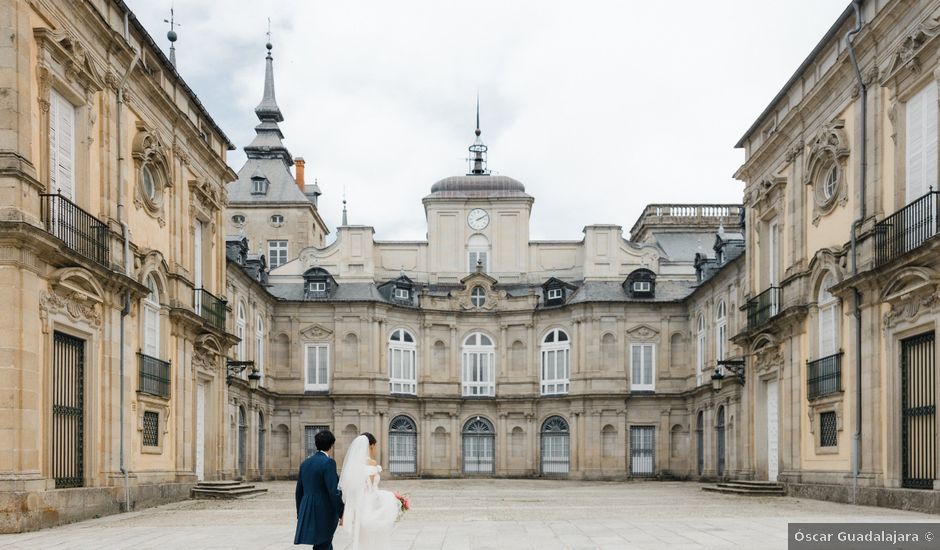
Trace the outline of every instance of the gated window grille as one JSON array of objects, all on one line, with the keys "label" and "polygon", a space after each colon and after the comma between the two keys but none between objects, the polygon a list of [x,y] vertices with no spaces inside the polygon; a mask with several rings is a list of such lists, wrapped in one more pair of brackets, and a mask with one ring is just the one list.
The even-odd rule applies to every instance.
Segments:
[{"label": "gated window grille", "polygon": [[41,194],[42,206],[41,214],[47,231],[65,243],[68,248],[88,259],[110,269],[108,241],[108,226],[78,206],[61,194]]},{"label": "gated window grille", "polygon": [[837,446],[838,442],[837,438],[838,434],[836,413],[834,411],[822,412],[819,417],[820,433],[820,447],[833,447]]},{"label": "gated window grille", "polygon": [[259,410],[258,417],[258,450],[257,460],[259,473],[263,473],[265,466],[265,434],[266,432],[264,419],[264,415]]},{"label": "gated window grille", "polygon": [[138,352],[139,364],[139,391],[143,393],[169,398],[170,394],[170,363]]},{"label": "gated window grille", "polygon": [[417,456],[417,432],[415,423],[411,418],[402,415],[396,417],[391,421],[389,429],[389,469],[392,474],[416,474]]},{"label": "gated window grille", "polygon": [[159,413],[152,411],[145,411],[143,415],[143,446],[150,447],[159,447]]},{"label": "gated window grille", "polygon": [[464,472],[468,474],[491,474],[495,472],[494,448],[495,444],[495,433],[492,425],[487,419],[476,417],[465,424],[462,437],[463,441]]},{"label": "gated window grille", "polygon": [[238,471],[241,476],[246,476],[246,471],[247,437],[247,421],[244,407],[239,407],[238,422]]},{"label": "gated window grille", "polygon": [[304,427],[304,444],[305,458],[317,452],[317,449],[315,443],[315,435],[321,431],[329,430],[329,426],[323,425],[309,425]]},{"label": "gated window grille", "polygon": [[196,313],[202,317],[209,324],[219,330],[224,331],[226,319],[226,301],[214,295],[202,288],[197,288],[195,291],[195,298],[194,298]]},{"label": "gated window grille", "polygon": [[902,422],[901,444],[902,450],[902,485],[909,488],[932,489],[937,475],[936,364],[934,331],[902,340],[901,345],[901,400]]},{"label": "gated window grille", "polygon": [[570,432],[568,423],[562,417],[554,416],[549,418],[543,423],[541,431],[541,471],[543,475],[565,475],[569,474],[570,446]]},{"label": "gated window grille", "polygon": [[52,413],[53,418],[52,459],[53,476],[56,488],[79,487],[84,485],[84,379],[85,341],[60,332],[54,332],[53,353],[53,377]]},{"label": "gated window grille", "polygon": [[812,361],[807,362],[807,395],[809,399],[813,399],[841,391],[841,360],[843,353],[840,351],[839,353],[825,357]]},{"label": "gated window grille", "polygon": [[704,420],[703,411],[699,411],[697,416],[696,429],[697,464],[697,473],[701,476],[704,470]]},{"label": "gated window grille", "polygon": [[630,462],[631,474],[636,477],[650,477],[655,475],[655,428],[652,426],[632,426],[630,429],[630,450],[631,458]]},{"label": "gated window grille", "polygon": [[754,328],[764,323],[779,313],[782,300],[782,287],[772,286],[748,301],[746,306],[748,322],[748,328]]},{"label": "gated window grille", "polygon": [[725,409],[723,406],[718,408],[716,426],[716,457],[717,475],[720,477],[724,476],[725,472],[726,451],[725,450]]},{"label": "gated window grille", "polygon": [[940,191],[931,191],[912,202],[875,225],[875,263],[877,267],[883,265],[898,257],[919,247],[928,239],[937,234],[940,215]]}]

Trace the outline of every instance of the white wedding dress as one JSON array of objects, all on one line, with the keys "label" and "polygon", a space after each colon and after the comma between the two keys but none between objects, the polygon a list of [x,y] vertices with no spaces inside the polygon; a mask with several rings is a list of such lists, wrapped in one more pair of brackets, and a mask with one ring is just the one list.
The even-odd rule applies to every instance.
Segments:
[{"label": "white wedding dress", "polygon": [[400,513],[400,503],[393,493],[378,488],[382,467],[368,464],[368,439],[364,436],[358,436],[351,445],[345,459],[339,483],[345,504],[343,527],[352,536],[351,550],[383,550],[387,547],[392,528]]}]

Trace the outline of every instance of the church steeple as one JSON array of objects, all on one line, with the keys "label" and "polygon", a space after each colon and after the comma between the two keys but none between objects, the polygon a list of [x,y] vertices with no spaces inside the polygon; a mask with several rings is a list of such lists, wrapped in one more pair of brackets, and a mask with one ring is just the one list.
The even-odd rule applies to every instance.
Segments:
[{"label": "church steeple", "polygon": [[470,165],[470,171],[467,175],[485,175],[490,173],[486,166],[486,156],[488,148],[481,139],[479,97],[478,95],[476,107],[476,118],[475,141],[468,149],[471,154],[469,159]]},{"label": "church steeple", "polygon": [[246,154],[249,159],[279,158],[288,166],[293,166],[292,156],[282,142],[283,135],[278,125],[284,118],[276,102],[274,86],[272,46],[270,39],[270,26],[267,34],[268,40],[265,46],[267,50],[263,96],[255,111],[260,123],[255,128],[257,134],[253,142],[244,148]]}]

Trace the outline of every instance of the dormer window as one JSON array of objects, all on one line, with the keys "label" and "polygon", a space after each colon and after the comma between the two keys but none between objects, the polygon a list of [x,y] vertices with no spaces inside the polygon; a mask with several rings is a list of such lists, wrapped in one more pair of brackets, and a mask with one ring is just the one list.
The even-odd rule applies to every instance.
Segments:
[{"label": "dormer window", "polygon": [[623,286],[625,291],[633,298],[653,298],[655,294],[655,282],[656,274],[650,270],[643,267],[632,272],[628,277]]},{"label": "dormer window", "polygon": [[554,289],[548,289],[547,296],[548,300],[559,300],[563,299],[564,295],[563,289],[558,288]]},{"label": "dormer window", "polygon": [[331,296],[337,287],[337,283],[330,273],[324,269],[319,267],[313,267],[303,273],[305,297],[312,298],[325,298]]},{"label": "dormer window", "polygon": [[394,295],[396,299],[403,300],[410,300],[410,290],[406,288],[402,288],[398,287],[400,288],[395,288],[395,292]]},{"label": "dormer window", "polygon": [[650,281],[637,281],[633,283],[633,293],[647,293],[651,292],[652,288]]},{"label": "dormer window", "polygon": [[308,282],[308,292],[318,294],[325,294],[326,290],[326,283],[320,281]]},{"label": "dormer window", "polygon": [[258,177],[252,177],[252,195],[266,195],[268,190],[269,183],[266,178]]}]

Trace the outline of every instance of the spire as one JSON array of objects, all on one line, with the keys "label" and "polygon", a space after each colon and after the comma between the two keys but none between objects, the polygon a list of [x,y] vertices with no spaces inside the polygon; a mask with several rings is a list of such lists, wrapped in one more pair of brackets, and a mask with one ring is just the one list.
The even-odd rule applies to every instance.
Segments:
[{"label": "spire", "polygon": [[169,59],[172,65],[176,68],[175,43],[179,39],[174,27],[179,26],[179,24],[175,22],[174,8],[171,2],[171,15],[169,20],[165,20],[163,21],[170,24],[170,29],[167,34],[167,38],[170,42],[169,53]]},{"label": "spire", "polygon": [[486,167],[486,156],[488,148],[481,140],[479,96],[478,94],[476,106],[476,118],[475,141],[469,148],[471,155],[469,159],[470,165],[470,173],[467,175],[487,175],[489,172]]},{"label": "spire", "polygon": [[345,193],[345,189],[344,191],[342,203],[343,204],[342,217],[342,226],[346,226],[348,225],[347,214],[347,202]]},{"label": "spire", "polygon": [[280,159],[289,167],[293,166],[294,162],[289,152],[282,142],[283,135],[278,125],[284,119],[275,99],[273,71],[273,59],[271,51],[273,46],[270,40],[270,19],[268,23],[267,40],[265,46],[267,50],[264,87],[262,100],[254,110],[261,123],[255,127],[257,136],[244,150],[249,159]]},{"label": "spire", "polygon": [[267,42],[265,46],[267,50],[264,88],[262,100],[256,108],[255,112],[261,122],[279,122],[283,121],[283,116],[276,102],[275,97],[273,71],[273,59],[271,51],[273,47],[271,42],[270,19],[268,20]]}]

